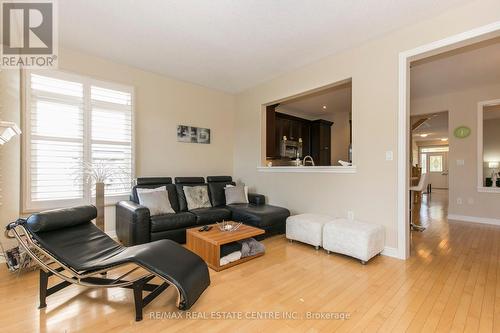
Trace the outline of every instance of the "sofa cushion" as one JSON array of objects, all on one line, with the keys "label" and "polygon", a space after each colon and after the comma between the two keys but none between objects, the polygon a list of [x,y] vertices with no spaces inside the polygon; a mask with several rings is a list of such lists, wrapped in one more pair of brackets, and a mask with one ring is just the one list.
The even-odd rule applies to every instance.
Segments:
[{"label": "sofa cushion", "polygon": [[240,185],[236,186],[235,186],[230,185],[230,186],[225,188],[226,204],[231,204],[248,203],[247,197],[247,193],[245,190],[245,186]]},{"label": "sofa cushion", "polygon": [[162,215],[175,212],[171,206],[168,193],[166,190],[165,186],[158,189],[137,189],[140,205],[147,207],[150,211],[150,216]]},{"label": "sofa cushion", "polygon": [[183,211],[184,212],[188,210],[187,203],[185,195],[184,190],[183,191],[184,186],[207,186],[204,182],[204,178],[202,177],[176,177],[175,180],[176,184],[175,184],[177,195],[179,206],[179,211]]},{"label": "sofa cushion", "polygon": [[183,189],[186,200],[188,210],[191,210],[199,208],[205,208],[212,207],[209,197],[208,193],[208,189],[206,185],[199,185],[197,186],[184,186]]},{"label": "sofa cushion", "polygon": [[232,204],[226,206],[232,213],[233,220],[247,224],[256,227],[266,227],[278,224],[284,225],[288,216],[290,216],[290,213],[288,209],[280,207],[268,205],[237,204]]},{"label": "sofa cushion", "polygon": [[200,208],[189,211],[196,216],[196,223],[200,225],[212,224],[216,222],[220,222],[224,220],[229,220],[231,217],[231,211],[225,208],[217,207],[213,207],[209,208]]},{"label": "sofa cushion", "polygon": [[196,225],[196,216],[188,212],[181,212],[173,214],[168,214],[153,216],[151,218],[151,232],[156,232],[190,227]]},{"label": "sofa cushion", "polygon": [[143,183],[137,185],[133,187],[132,192],[132,201],[139,203],[139,200],[137,194],[137,189],[141,188],[152,189],[153,189],[165,186],[168,193],[170,204],[174,211],[177,212],[180,210],[178,196],[176,188],[176,185],[170,184],[155,184]]}]

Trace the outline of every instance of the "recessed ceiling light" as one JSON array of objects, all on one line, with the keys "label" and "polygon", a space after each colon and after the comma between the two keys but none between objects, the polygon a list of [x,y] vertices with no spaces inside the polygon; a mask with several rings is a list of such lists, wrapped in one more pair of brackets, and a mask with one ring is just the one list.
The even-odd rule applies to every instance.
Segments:
[{"label": "recessed ceiling light", "polygon": [[442,138],[441,141],[446,142],[444,141],[448,141],[448,138]]},{"label": "recessed ceiling light", "polygon": [[428,136],[428,134],[420,134],[420,137],[424,138]]},{"label": "recessed ceiling light", "polygon": [[324,105],[321,107],[325,110],[328,108],[326,107],[328,106]]}]

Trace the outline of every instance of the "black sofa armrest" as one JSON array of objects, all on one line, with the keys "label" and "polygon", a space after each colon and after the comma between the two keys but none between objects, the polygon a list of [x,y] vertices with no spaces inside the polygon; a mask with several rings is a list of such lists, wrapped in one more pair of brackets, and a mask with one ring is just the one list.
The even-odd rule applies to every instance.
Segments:
[{"label": "black sofa armrest", "polygon": [[118,240],[127,246],[131,246],[150,242],[150,212],[148,208],[140,205],[132,201],[121,201],[116,204],[116,231],[118,238]]},{"label": "black sofa armrest", "polygon": [[259,205],[264,205],[265,203],[265,196],[260,194],[250,193],[248,195],[248,199],[250,204]]}]

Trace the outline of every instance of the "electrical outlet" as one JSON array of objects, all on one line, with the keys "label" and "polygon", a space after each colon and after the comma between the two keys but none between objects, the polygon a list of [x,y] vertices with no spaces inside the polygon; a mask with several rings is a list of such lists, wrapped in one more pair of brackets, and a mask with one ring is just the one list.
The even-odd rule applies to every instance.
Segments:
[{"label": "electrical outlet", "polygon": [[347,215],[348,215],[348,219],[350,220],[354,220],[354,212],[350,210],[348,210]]},{"label": "electrical outlet", "polygon": [[457,203],[458,205],[462,205],[463,203],[463,199],[461,198],[457,198]]}]

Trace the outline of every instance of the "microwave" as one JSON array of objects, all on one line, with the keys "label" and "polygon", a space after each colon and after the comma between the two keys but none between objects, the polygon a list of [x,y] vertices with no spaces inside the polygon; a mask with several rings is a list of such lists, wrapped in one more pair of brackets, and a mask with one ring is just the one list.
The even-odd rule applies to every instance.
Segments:
[{"label": "microwave", "polygon": [[299,139],[299,141],[287,140],[284,136],[281,142],[281,152],[280,154],[282,158],[294,158],[301,157],[302,155],[302,139]]}]

